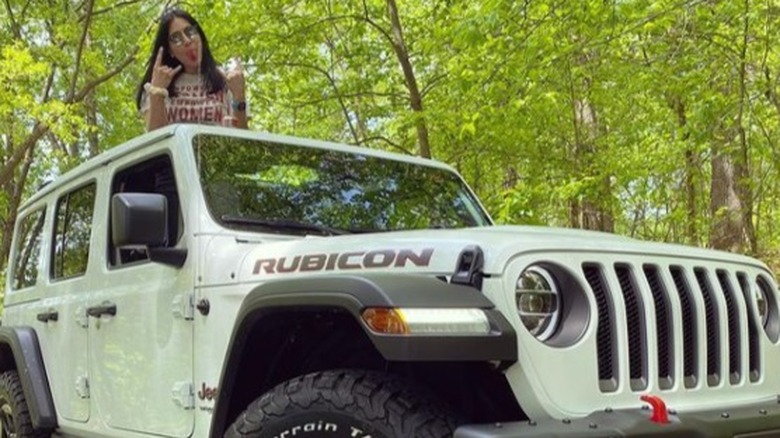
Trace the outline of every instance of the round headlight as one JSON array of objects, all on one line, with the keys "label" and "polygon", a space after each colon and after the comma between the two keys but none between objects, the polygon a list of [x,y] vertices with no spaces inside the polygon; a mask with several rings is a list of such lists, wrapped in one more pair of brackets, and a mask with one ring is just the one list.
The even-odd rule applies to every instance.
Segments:
[{"label": "round headlight", "polygon": [[523,271],[516,283],[515,297],[518,314],[523,324],[537,339],[544,341],[550,338],[557,329],[560,313],[560,294],[554,278],[546,269],[536,266],[532,266]]},{"label": "round headlight", "polygon": [[768,298],[765,291],[763,287],[758,287],[754,289],[754,290],[757,309],[761,324],[762,327],[766,327],[767,324],[769,311],[768,306]]}]

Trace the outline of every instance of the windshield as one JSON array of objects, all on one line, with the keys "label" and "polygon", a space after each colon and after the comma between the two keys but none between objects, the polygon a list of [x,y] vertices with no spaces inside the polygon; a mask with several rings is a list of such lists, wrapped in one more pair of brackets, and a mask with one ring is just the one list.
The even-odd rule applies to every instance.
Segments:
[{"label": "windshield", "polygon": [[194,142],[201,183],[209,211],[216,220],[228,227],[270,230],[277,233],[300,234],[331,234],[436,228],[456,228],[487,225],[490,221],[457,175],[442,169],[354,153],[214,135],[199,135]]}]

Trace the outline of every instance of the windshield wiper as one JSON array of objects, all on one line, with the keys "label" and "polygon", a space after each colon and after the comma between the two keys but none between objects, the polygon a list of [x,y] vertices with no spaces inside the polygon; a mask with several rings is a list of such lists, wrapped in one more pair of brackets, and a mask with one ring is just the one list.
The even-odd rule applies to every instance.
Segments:
[{"label": "windshield wiper", "polygon": [[343,230],[320,225],[302,222],[286,219],[266,219],[229,215],[223,215],[219,218],[224,222],[234,224],[259,226],[273,228],[278,228],[308,231],[315,231],[332,236],[350,234],[350,230]]}]

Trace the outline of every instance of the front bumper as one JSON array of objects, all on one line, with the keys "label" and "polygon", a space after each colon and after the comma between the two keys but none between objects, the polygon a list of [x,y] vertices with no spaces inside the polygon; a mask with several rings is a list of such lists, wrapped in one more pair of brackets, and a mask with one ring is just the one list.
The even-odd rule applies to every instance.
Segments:
[{"label": "front bumper", "polygon": [[757,404],[730,409],[669,414],[669,424],[660,424],[650,421],[652,411],[643,409],[606,411],[594,413],[586,417],[574,420],[548,420],[533,422],[500,423],[488,425],[468,425],[458,428],[454,434],[454,438],[523,438],[540,437],[551,438],[558,437],[563,438],[586,437],[590,438],[645,437],[712,438],[763,438],[780,437],[780,399],[776,402]]}]

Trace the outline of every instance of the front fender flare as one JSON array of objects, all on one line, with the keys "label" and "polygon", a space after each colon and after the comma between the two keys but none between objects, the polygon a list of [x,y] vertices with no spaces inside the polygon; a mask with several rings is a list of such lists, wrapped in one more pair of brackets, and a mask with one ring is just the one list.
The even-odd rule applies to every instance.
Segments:
[{"label": "front fender flare", "polygon": [[[340,308],[352,314],[381,355],[388,361],[494,361],[513,364],[517,359],[518,351],[516,334],[511,325],[486,296],[474,288],[451,284],[429,276],[375,273],[359,275],[334,275],[270,281],[254,288],[245,298],[239,311],[224,362],[212,428],[212,436],[225,431],[228,400],[235,384],[236,369],[250,333],[270,313],[294,310]],[[479,308],[486,312],[491,326],[491,333],[484,335],[454,336],[432,335],[391,335],[374,333],[364,323],[361,316],[363,310],[370,307],[423,308]]]},{"label": "front fender flare", "polygon": [[[486,360],[517,361],[517,346],[516,335],[511,325],[484,294],[474,288],[446,283],[435,278],[416,275],[379,274],[313,277],[268,282],[253,289],[245,298],[239,311],[229,351],[235,351],[242,338],[266,313],[285,309],[325,308],[330,307],[341,308],[351,313],[386,360],[401,361],[481,361]],[[491,324],[491,333],[482,336],[404,335],[375,334],[363,323],[361,315],[363,310],[370,307],[425,308],[477,308],[485,310]]]}]

